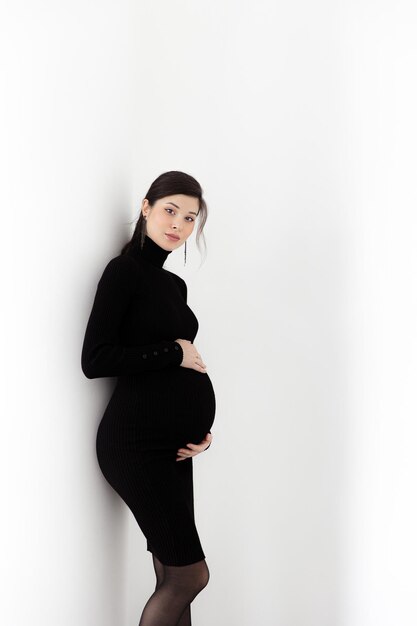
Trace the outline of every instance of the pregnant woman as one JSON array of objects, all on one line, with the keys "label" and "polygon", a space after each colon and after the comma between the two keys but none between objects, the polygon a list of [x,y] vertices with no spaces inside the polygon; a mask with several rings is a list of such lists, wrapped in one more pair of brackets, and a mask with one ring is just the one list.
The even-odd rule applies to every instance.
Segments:
[{"label": "pregnant woman", "polygon": [[209,572],[194,520],[192,457],[209,448],[216,407],[215,394],[202,357],[193,342],[198,331],[198,320],[187,303],[187,285],[181,277],[163,267],[168,254],[185,244],[193,231],[196,218],[200,217],[200,235],[207,217],[207,208],[199,182],[184,172],[171,171],[163,174],[154,181],[142,203],[141,212],[132,237],[119,254],[108,262],[99,280],[82,347],[81,366],[86,378],[117,377],[117,382],[98,428],[96,446],[98,463],[105,478],[130,508],[147,541],[147,550],[151,552],[156,575],[156,588],[144,607],[139,626],[191,626],[190,602],[208,584]]}]

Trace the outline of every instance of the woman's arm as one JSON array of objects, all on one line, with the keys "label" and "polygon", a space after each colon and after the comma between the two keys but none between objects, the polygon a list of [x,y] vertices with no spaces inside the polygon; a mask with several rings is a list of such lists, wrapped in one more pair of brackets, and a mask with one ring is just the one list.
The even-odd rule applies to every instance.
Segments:
[{"label": "woman's arm", "polygon": [[[186,282],[179,276],[175,274],[173,274],[179,285],[183,296],[186,303],[187,303],[187,299],[188,291]],[[207,450],[210,446],[211,442],[209,444],[203,451]],[[205,442],[205,440],[202,441],[200,445],[203,445]],[[209,429],[208,433],[211,434],[211,432]],[[176,460],[180,460],[182,459],[178,459]]]},{"label": "woman's arm", "polygon": [[124,346],[119,343],[119,329],[132,297],[138,279],[132,259],[125,255],[112,258],[107,265],[98,283],[93,305],[87,325],[81,355],[81,364],[82,370],[86,377],[90,379],[101,377],[112,377],[122,375],[136,374],[146,371],[157,370],[176,365],[181,365],[183,358],[183,351],[181,345],[175,341],[165,341],[143,346]]}]

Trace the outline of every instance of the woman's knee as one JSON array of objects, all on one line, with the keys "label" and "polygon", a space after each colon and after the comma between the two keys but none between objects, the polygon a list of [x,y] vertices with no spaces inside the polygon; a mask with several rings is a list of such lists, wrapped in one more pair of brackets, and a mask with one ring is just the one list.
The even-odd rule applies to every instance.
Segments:
[{"label": "woman's knee", "polygon": [[208,583],[210,578],[210,573],[206,562],[207,561],[203,560],[195,564],[195,571],[193,576],[196,589],[197,592],[199,592],[206,587]]},{"label": "woman's knee", "polygon": [[207,586],[210,576],[209,570],[204,558],[203,560],[186,566],[166,567],[166,574],[164,581],[168,582],[176,586],[180,589],[187,589],[189,593],[195,595]]},{"label": "woman's knee", "polygon": [[207,564],[205,560],[201,560],[201,570],[200,581],[201,589],[202,589],[207,586],[208,583],[210,578],[210,573]]}]

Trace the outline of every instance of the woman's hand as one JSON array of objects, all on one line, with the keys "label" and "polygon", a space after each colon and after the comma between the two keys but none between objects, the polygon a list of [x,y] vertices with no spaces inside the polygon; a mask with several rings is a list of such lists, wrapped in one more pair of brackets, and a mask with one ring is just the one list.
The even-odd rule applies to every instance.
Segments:
[{"label": "woman's hand", "polygon": [[180,448],[177,452],[178,456],[175,461],[181,461],[193,456],[195,456],[200,453],[207,449],[211,443],[212,439],[212,433],[207,433],[207,434],[200,444],[188,443],[186,448]]},{"label": "woman's hand", "polygon": [[176,339],[175,341],[181,345],[183,352],[183,360],[180,367],[185,367],[193,369],[202,373],[206,373],[206,366],[202,360],[202,359],[194,344],[190,341],[185,339]]}]

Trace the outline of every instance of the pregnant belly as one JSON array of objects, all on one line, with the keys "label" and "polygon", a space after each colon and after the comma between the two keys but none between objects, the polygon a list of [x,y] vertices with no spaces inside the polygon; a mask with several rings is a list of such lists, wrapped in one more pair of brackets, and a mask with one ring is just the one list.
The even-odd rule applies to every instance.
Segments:
[{"label": "pregnant belly", "polygon": [[207,373],[201,373],[189,368],[175,367],[155,372],[149,372],[136,376],[120,377],[101,421],[97,440],[98,446],[120,447],[126,450],[134,450],[177,448],[191,442],[198,443],[203,439],[214,423],[216,408],[215,394],[212,383]]}]

